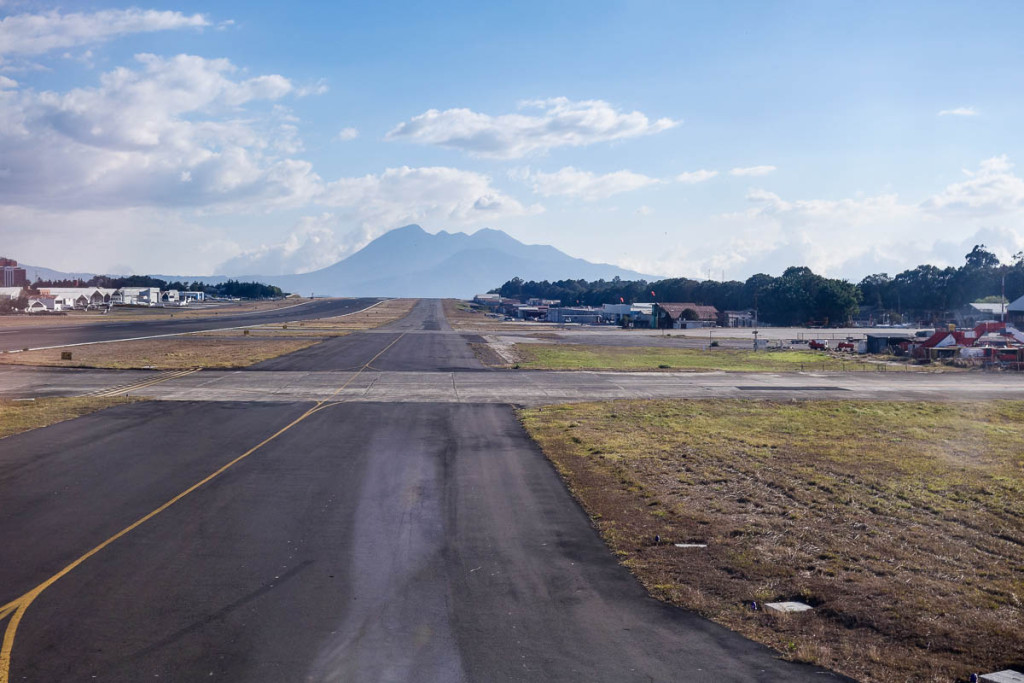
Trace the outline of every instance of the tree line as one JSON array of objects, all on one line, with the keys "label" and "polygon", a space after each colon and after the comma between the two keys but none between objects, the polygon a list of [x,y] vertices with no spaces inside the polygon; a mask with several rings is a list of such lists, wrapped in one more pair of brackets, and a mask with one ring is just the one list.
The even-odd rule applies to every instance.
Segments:
[{"label": "tree line", "polygon": [[37,279],[31,287],[37,290],[42,287],[96,287],[118,289],[125,287],[156,287],[163,291],[172,290],[202,292],[207,296],[253,299],[279,298],[286,295],[280,288],[256,282],[242,282],[230,279],[220,284],[209,284],[196,281],[189,283],[177,281],[170,282],[149,276],[139,275],[116,277],[97,275],[84,282],[77,280],[45,280]]},{"label": "tree line", "polygon": [[1024,294],[1024,252],[1014,255],[1012,263],[1004,264],[983,245],[976,245],[959,268],[922,265],[891,277],[885,273],[869,275],[858,283],[821,276],[804,267],[790,267],[777,277],[761,273],[752,276],[745,281],[717,281],[674,278],[652,282],[615,279],[608,281],[565,280],[535,282],[514,278],[491,292],[524,301],[530,298],[556,299],[567,305],[599,306],[606,303],[667,302],[687,302],[714,306],[720,310],[756,310],[760,322],[776,325],[842,325],[857,317],[873,317],[875,321],[939,323],[953,318],[957,309],[986,298],[999,302],[1004,292],[1009,302]]}]

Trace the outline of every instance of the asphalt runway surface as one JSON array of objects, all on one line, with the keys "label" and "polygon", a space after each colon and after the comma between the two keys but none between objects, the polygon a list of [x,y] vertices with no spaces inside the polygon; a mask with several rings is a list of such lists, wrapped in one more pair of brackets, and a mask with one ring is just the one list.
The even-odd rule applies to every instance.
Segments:
[{"label": "asphalt runway surface", "polygon": [[[130,404],[0,440],[0,623],[13,681],[101,680],[362,681],[813,681],[840,679],[827,671],[781,661],[776,654],[702,618],[653,600],[612,556],[506,404],[349,402],[339,384],[333,395],[315,402],[157,402]],[[324,374],[352,384],[373,367],[460,368],[445,375],[491,375],[474,371],[461,334],[445,332],[438,302],[422,302],[404,322],[350,346],[336,345],[329,362],[358,371]],[[326,357],[309,356],[308,365],[320,366]]]},{"label": "asphalt runway surface", "polygon": [[32,349],[139,338],[154,336],[171,335],[225,328],[331,317],[358,311],[376,303],[379,299],[364,298],[360,299],[322,299],[274,310],[211,315],[207,317],[109,322],[95,322],[49,327],[0,328],[0,351],[12,351],[27,348]]}]

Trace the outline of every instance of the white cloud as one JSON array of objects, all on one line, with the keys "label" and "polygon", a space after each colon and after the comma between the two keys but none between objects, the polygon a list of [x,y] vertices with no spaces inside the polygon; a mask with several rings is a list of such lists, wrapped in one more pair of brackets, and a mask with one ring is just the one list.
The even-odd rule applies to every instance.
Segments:
[{"label": "white cloud", "polygon": [[693,172],[685,172],[676,176],[676,181],[687,184],[694,184],[703,182],[715,177],[718,175],[718,171],[701,169]]},{"label": "white cloud", "polygon": [[133,8],[125,10],[105,10],[89,13],[77,13],[61,14],[57,9],[41,14],[23,14],[8,16],[0,20],[0,55],[39,55],[57,49],[63,49],[102,42],[120,36],[137,33],[209,26],[209,22],[202,14],[185,15],[179,12],[169,11],[144,10]]},{"label": "white cloud", "polygon": [[777,170],[775,166],[769,165],[760,165],[758,166],[734,168],[730,170],[730,174],[736,176],[761,176],[769,174]]},{"label": "white cloud", "polygon": [[127,266],[136,273],[158,273],[188,275],[211,274],[215,266],[239,251],[239,245],[219,227],[201,223],[181,212],[159,208],[135,208],[64,210],[0,205],[0,239],[4,250],[23,263],[73,272],[124,273]]},{"label": "white cloud", "polygon": [[481,174],[444,167],[409,168],[402,167],[360,177],[342,178],[327,185],[325,193],[317,202],[333,208],[331,212],[302,219],[283,242],[265,243],[234,256],[218,266],[218,272],[230,275],[259,274],[268,275],[307,272],[331,265],[393,228],[410,223],[464,227],[495,224],[503,219],[542,211],[540,206],[525,207],[516,200],[493,187],[489,178]]},{"label": "white cloud", "polygon": [[540,212],[543,208],[538,206],[525,207],[515,199],[494,187],[487,175],[448,167],[388,168],[383,173],[340,179],[327,185],[325,194],[319,201],[324,205],[340,209],[342,216],[368,230],[365,242],[397,226],[412,223],[432,225],[467,226],[494,223],[505,218]]},{"label": "white cloud", "polygon": [[337,140],[342,142],[354,140],[359,136],[359,132],[356,128],[352,127],[348,127],[341,129],[336,137]]},{"label": "white cloud", "polygon": [[5,89],[12,89],[18,87],[18,82],[13,79],[4,76],[0,76],[0,90]]},{"label": "white cloud", "polygon": [[246,251],[226,261],[217,267],[216,273],[233,276],[244,275],[277,275],[308,272],[332,265],[345,256],[351,249],[351,245],[338,241],[335,235],[336,217],[329,212],[318,216],[304,217],[283,242],[261,245],[255,249]]},{"label": "white cloud", "polygon": [[977,171],[964,170],[967,180],[949,185],[940,193],[932,197],[924,203],[924,207],[930,211],[952,212],[982,216],[998,214],[1024,209],[1024,179],[1012,173],[1013,165],[1005,154],[982,161]]},{"label": "white cloud", "polygon": [[658,133],[676,126],[680,122],[665,118],[652,121],[640,111],[622,112],[602,100],[571,101],[561,97],[520,103],[520,111],[538,110],[537,114],[518,113],[493,116],[466,109],[430,110],[398,125],[387,134],[386,139],[407,141],[456,149],[481,157],[504,159],[520,158],[531,153],[544,153],[559,146],[579,147],[601,142],[620,140]]},{"label": "white cloud", "polygon": [[749,209],[712,217],[712,230],[705,230],[708,239],[698,247],[687,244],[661,254],[660,260],[632,265],[648,272],[661,272],[673,265],[691,276],[724,269],[733,274],[761,272],[778,273],[789,265],[806,265],[820,273],[857,279],[874,272],[894,273],[924,263],[958,266],[974,244],[986,243],[1004,261],[1024,246],[1024,234],[1018,228],[1024,218],[1024,179],[1013,173],[1013,166],[1005,155],[980,162],[978,170],[964,171],[967,180],[951,184],[921,202],[904,202],[895,194],[862,195],[839,199],[787,199],[759,188],[748,192]]},{"label": "white cloud", "polygon": [[[0,187],[0,203],[75,208],[155,205],[168,206],[209,206],[235,203],[258,209],[306,203],[323,189],[308,162],[286,158],[302,148],[295,126],[275,121],[276,115],[257,115],[243,108],[280,99],[294,90],[290,80],[275,74],[236,79],[237,69],[228,60],[179,55],[168,59],[143,53],[136,56],[137,68],[120,67],[101,75],[98,86],[63,91],[0,90],[0,157],[12,175]],[[183,184],[184,173],[192,180]]]},{"label": "white cloud", "polygon": [[329,91],[329,87],[324,79],[321,79],[313,84],[300,87],[295,89],[295,95],[299,97],[303,97],[315,95],[321,95],[326,93]]},{"label": "white cloud", "polygon": [[646,216],[650,215],[654,213],[654,209],[646,205],[642,205],[635,210],[636,215]]},{"label": "white cloud", "polygon": [[596,201],[613,195],[638,189],[660,183],[658,179],[625,170],[599,175],[591,172],[579,170],[572,167],[565,167],[554,173],[546,173],[529,169],[521,169],[510,174],[513,178],[528,183],[534,192],[543,196],[566,196],[579,198],[588,201]]},{"label": "white cloud", "polygon": [[959,107],[952,109],[942,110],[937,114],[941,116],[974,117],[980,114],[974,107]]}]

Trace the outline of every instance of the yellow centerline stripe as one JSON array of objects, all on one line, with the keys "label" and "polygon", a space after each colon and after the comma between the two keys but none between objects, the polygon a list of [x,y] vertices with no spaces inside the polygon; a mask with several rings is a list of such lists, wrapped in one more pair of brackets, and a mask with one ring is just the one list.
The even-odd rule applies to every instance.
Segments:
[{"label": "yellow centerline stripe", "polygon": [[194,368],[174,372],[170,374],[166,373],[155,379],[141,381],[134,384],[116,387],[91,394],[96,397],[107,397],[152,386],[156,384],[186,376],[194,373],[200,371],[201,368]]},{"label": "yellow centerline stripe", "polygon": [[0,620],[14,613],[8,624],[0,650],[0,683],[9,683],[11,656],[16,632],[25,613],[33,601],[45,590],[94,555],[175,504],[199,488],[208,483],[323,408],[339,405],[341,401],[327,404],[344,390],[365,370],[376,360],[404,337],[404,332],[367,362],[340,387],[290,423],[269,437],[172,498],[156,509],[131,524],[82,555],[45,581],[13,601],[0,608]]},{"label": "yellow centerline stripe", "polygon": [[[154,380],[150,379],[144,379],[132,383],[119,385],[112,387],[97,389],[82,395],[85,396],[101,396],[113,392],[129,390],[139,384],[143,384]],[[164,380],[169,379],[176,375],[178,371],[166,371],[158,374],[158,379]]]}]

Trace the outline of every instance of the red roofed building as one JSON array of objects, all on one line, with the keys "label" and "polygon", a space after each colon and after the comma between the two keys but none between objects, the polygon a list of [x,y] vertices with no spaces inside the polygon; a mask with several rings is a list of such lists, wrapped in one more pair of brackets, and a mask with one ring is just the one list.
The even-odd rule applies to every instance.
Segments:
[{"label": "red roofed building", "polygon": [[696,326],[713,326],[717,324],[719,312],[714,306],[707,306],[690,303],[655,303],[653,306],[652,327],[660,329],[677,329]]}]

